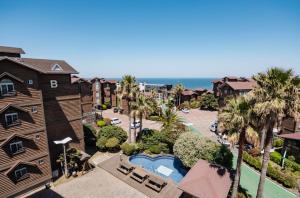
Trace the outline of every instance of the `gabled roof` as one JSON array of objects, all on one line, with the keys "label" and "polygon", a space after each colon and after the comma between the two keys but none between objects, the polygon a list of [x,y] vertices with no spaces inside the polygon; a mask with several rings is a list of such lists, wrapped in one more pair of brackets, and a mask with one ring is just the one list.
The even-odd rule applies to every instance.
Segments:
[{"label": "gabled roof", "polygon": [[256,86],[256,82],[254,81],[245,81],[241,82],[237,81],[239,82],[227,82],[223,85],[227,84],[229,86],[234,90],[251,90]]},{"label": "gabled roof", "polygon": [[71,78],[71,82],[72,84],[76,83],[85,82],[90,84],[91,82],[90,81],[83,78],[81,78],[77,76],[72,76]]},{"label": "gabled roof", "polygon": [[226,198],[230,189],[232,181],[230,175],[229,171],[223,167],[216,165],[211,164],[204,160],[199,160],[191,169],[185,176],[181,181],[178,186],[178,188],[196,197],[215,198]]},{"label": "gabled roof", "polygon": [[194,91],[190,90],[184,90],[182,93],[182,95],[186,95],[184,96],[196,94]]},{"label": "gabled roof", "polygon": [[96,80],[103,80],[105,78],[95,77],[93,78],[89,81],[94,82]]},{"label": "gabled roof", "polygon": [[[62,60],[39,59],[25,58],[5,57],[2,57],[1,56],[0,61],[4,60],[8,60],[14,62],[31,69],[37,71],[41,73],[48,74],[77,74],[78,72],[71,66],[66,62]],[[58,70],[53,70],[53,68],[55,65],[59,65],[60,66],[62,70],[56,71]]]},{"label": "gabled roof", "polygon": [[19,160],[13,165],[13,166],[4,173],[6,176],[10,173],[17,167],[21,164],[32,166],[38,166],[34,163],[30,162],[26,162]]},{"label": "gabled roof", "polygon": [[24,112],[29,112],[27,110],[23,108],[13,104],[5,104],[1,106],[0,107],[0,114],[4,112],[6,110],[10,108],[14,108]]},{"label": "gabled roof", "polygon": [[13,79],[22,83],[25,82],[23,80],[7,72],[2,72],[4,73],[0,74],[0,79],[5,76],[7,76]]},{"label": "gabled roof", "polygon": [[19,134],[13,133],[15,134],[13,134],[6,139],[5,141],[1,142],[0,147],[2,147],[8,143],[9,142],[16,137],[18,137],[24,139],[32,140],[32,139],[26,136]]},{"label": "gabled roof", "polygon": [[0,46],[0,52],[8,53],[19,54],[25,54],[25,53],[22,48],[10,47],[4,46]]}]

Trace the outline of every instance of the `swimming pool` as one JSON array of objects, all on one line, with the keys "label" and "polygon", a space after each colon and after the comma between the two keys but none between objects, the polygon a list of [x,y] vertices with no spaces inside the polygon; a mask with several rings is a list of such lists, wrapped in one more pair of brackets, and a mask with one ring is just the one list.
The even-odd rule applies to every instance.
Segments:
[{"label": "swimming pool", "polygon": [[160,155],[155,157],[151,157],[143,154],[138,154],[130,157],[129,160],[132,163],[142,167],[149,171],[150,171],[156,174],[165,178],[171,178],[175,183],[179,183],[184,176],[186,175],[187,171],[183,166],[180,160],[177,158],[173,156],[169,155]]}]

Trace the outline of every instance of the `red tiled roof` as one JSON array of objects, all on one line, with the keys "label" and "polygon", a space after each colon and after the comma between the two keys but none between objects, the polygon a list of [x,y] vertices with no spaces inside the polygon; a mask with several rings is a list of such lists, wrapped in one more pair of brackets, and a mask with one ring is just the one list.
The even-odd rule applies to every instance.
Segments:
[{"label": "red tiled roof", "polygon": [[300,140],[300,133],[298,132],[296,133],[286,134],[280,135],[278,136],[286,139],[299,140]]},{"label": "red tiled roof", "polygon": [[10,47],[4,46],[0,46],[0,52],[8,53],[19,54],[25,54],[25,53],[22,48]]},{"label": "red tiled roof", "polygon": [[214,198],[226,198],[230,189],[232,181],[230,177],[230,174],[228,170],[222,167],[215,165],[213,165],[204,160],[199,160],[181,181],[178,186],[178,188],[184,191],[189,194],[197,197]]}]

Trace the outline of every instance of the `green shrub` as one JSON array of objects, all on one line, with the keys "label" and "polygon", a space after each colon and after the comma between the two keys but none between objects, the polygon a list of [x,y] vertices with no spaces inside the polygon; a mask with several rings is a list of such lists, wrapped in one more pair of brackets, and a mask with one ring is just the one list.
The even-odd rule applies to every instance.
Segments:
[{"label": "green shrub", "polygon": [[190,103],[188,101],[184,101],[186,102],[181,103],[179,107],[177,107],[181,110],[182,109],[186,109],[184,108],[190,109]]},{"label": "green shrub", "polygon": [[101,107],[102,109],[103,110],[107,110],[107,106],[104,104],[103,103]]},{"label": "green shrub", "polygon": [[101,128],[98,134],[98,138],[102,137],[106,137],[108,139],[114,137],[116,137],[119,141],[121,144],[127,140],[127,135],[126,131],[124,131],[121,127],[113,125],[109,125],[111,126],[105,126]]},{"label": "green shrub", "polygon": [[129,156],[135,153],[136,147],[135,145],[127,143],[123,143],[121,146],[121,148],[124,154],[128,155]]},{"label": "green shrub", "polygon": [[194,100],[192,102],[191,100],[190,107],[190,108],[195,109],[199,108],[200,106],[200,101]]},{"label": "green shrub", "polygon": [[282,147],[284,143],[284,140],[281,138],[278,137],[274,138],[272,145],[274,147]]},{"label": "green shrub", "polygon": [[96,143],[96,146],[101,150],[105,150],[106,148],[105,143],[106,145],[107,139],[106,137],[102,137],[98,139]]},{"label": "green shrub", "polygon": [[212,163],[217,163],[231,169],[233,156],[228,149],[213,141],[208,138],[199,136],[195,134],[190,132],[185,133],[181,134],[174,144],[174,153],[183,163],[187,167],[192,167],[199,159],[203,159],[208,161]]},{"label": "green shrub", "polygon": [[118,149],[119,149],[120,145],[119,146],[120,141],[115,137],[113,137],[108,139],[107,140],[105,146],[108,150],[114,151]]},{"label": "green shrub", "polygon": [[[279,168],[273,167],[273,166],[269,164],[267,170],[267,175],[273,179],[277,181],[287,187],[291,188],[295,188],[297,185],[296,181],[296,177],[286,172],[281,171]],[[258,170],[261,170],[261,162],[259,158],[257,157],[253,157],[246,152],[243,152],[243,159],[246,163],[255,168]]]},{"label": "green shrub", "polygon": [[150,152],[154,154],[160,154],[161,152],[160,146],[158,145],[153,145],[149,147]]},{"label": "green shrub", "polygon": [[290,155],[290,157],[289,155],[287,159],[291,161],[295,162],[295,157],[292,155]]},{"label": "green shrub", "polygon": [[97,122],[97,126],[100,127],[104,127],[106,124],[104,120],[98,120]]},{"label": "green shrub", "polygon": [[281,162],[282,156],[279,152],[275,151],[270,154],[270,159],[277,164],[279,164],[280,166]]},{"label": "green shrub", "polygon": [[164,152],[165,153],[170,153],[170,147],[172,150],[173,144],[170,140],[166,134],[167,133],[157,131],[155,130],[150,130],[150,131],[144,134],[143,133],[141,139],[143,143],[143,148],[146,149],[150,149],[150,147],[154,145],[158,145],[160,146],[160,150]]},{"label": "green shrub", "polygon": [[212,94],[204,94],[201,98],[200,104],[201,102],[201,108],[203,109],[214,110],[218,109],[218,101],[216,97]]},{"label": "green shrub", "polygon": [[300,171],[300,164],[297,163],[288,159],[285,159],[284,161],[284,165],[287,169],[288,168],[292,169],[292,171]]}]

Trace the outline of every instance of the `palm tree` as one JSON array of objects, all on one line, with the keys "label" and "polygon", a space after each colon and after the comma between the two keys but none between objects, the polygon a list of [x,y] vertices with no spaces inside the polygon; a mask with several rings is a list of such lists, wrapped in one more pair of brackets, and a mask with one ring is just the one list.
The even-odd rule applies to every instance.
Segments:
[{"label": "palm tree", "polygon": [[234,179],[232,195],[231,196],[232,198],[236,198],[238,193],[238,187],[239,187],[241,171],[242,157],[244,145],[246,138],[246,129],[248,128],[250,121],[250,107],[244,97],[239,97],[241,98],[233,99],[229,100],[227,106],[223,109],[222,110],[219,116],[219,120],[224,126],[227,131],[231,132],[232,133],[228,135],[235,136],[238,140],[239,146],[238,150],[238,154],[237,165]]},{"label": "palm tree", "polygon": [[153,111],[153,110],[149,101],[143,94],[139,94],[136,100],[138,113],[140,122],[140,127],[139,131],[141,132],[143,128],[143,123],[142,121],[144,116],[146,117],[147,115]]},{"label": "palm tree", "polygon": [[175,95],[177,103],[179,103],[176,105],[180,106],[181,102],[181,97],[182,93],[184,90],[184,86],[182,84],[178,84],[174,87],[173,92],[174,96]]},{"label": "palm tree", "polygon": [[250,95],[254,113],[263,121],[264,126],[266,134],[264,144],[264,150],[261,173],[258,187],[257,192],[257,198],[262,198],[263,196],[264,186],[268,164],[270,156],[270,151],[272,146],[273,132],[273,128],[280,123],[278,123],[279,118],[282,118],[286,116],[289,116],[297,118],[300,112],[299,88],[300,84],[300,79],[298,76],[294,76],[292,70],[286,70],[278,68],[271,68],[265,73],[260,73],[253,77],[257,83],[257,85],[254,89]]},{"label": "palm tree", "polygon": [[138,86],[137,86],[135,77],[130,75],[126,75],[124,76],[123,76],[122,80],[120,83],[120,87],[121,87],[119,91],[121,100],[124,98],[126,99],[128,108],[129,127],[129,136],[128,141],[130,144],[131,140],[131,102],[135,97],[138,91]]}]

